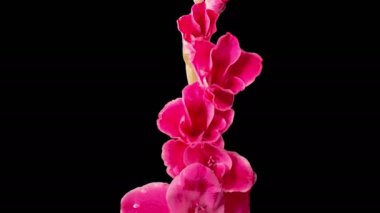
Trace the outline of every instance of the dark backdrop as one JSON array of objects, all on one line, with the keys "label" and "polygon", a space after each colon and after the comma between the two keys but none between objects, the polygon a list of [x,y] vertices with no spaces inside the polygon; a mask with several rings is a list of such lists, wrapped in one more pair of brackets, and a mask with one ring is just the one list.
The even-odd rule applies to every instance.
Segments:
[{"label": "dark backdrop", "polygon": [[[170,181],[160,158],[161,145],[168,139],[156,129],[157,114],[166,102],[179,96],[186,83],[181,53],[181,39],[176,27],[176,19],[190,10],[191,0],[157,2],[135,1],[125,4],[110,3],[72,4],[27,4],[2,7],[0,52],[0,167],[0,211],[23,210],[55,211],[59,209],[89,211],[118,212],[120,199],[129,190],[152,181]],[[248,158],[258,174],[258,181],[252,192],[252,211],[259,212],[265,210],[358,209],[379,208],[379,159],[378,155],[380,106],[379,100],[380,78],[376,75],[380,70],[379,35],[376,31],[378,16],[372,5],[343,3],[334,5],[328,2],[308,3],[232,0],[218,22],[219,31],[213,39],[229,31],[239,37],[243,50],[259,52],[264,59],[264,69],[257,81],[237,97],[235,104],[236,115],[234,123],[225,137],[228,149],[235,150]]]}]

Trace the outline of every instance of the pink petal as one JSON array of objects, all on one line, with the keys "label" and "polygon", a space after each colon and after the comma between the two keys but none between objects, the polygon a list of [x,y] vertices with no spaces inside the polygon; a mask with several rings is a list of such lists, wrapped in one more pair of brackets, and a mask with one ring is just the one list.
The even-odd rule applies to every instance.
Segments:
[{"label": "pink petal", "polygon": [[226,132],[233,122],[234,117],[235,113],[233,109],[228,109],[230,110],[222,111],[217,110],[215,113],[215,120],[220,119],[222,119],[224,124],[226,125],[223,125],[223,129],[220,125],[218,128],[220,131],[220,133],[222,133]]},{"label": "pink petal", "polygon": [[230,110],[222,111],[216,110],[215,113],[214,118],[204,136],[203,141],[213,143],[220,138],[223,133],[229,128],[232,123],[234,116],[234,112],[231,108]]},{"label": "pink petal", "polygon": [[250,211],[250,192],[248,191],[249,192],[239,193],[241,192],[228,193],[224,193],[225,199],[225,213],[249,213]]},{"label": "pink petal", "polygon": [[[211,52],[212,48],[216,45],[208,41],[202,40],[200,41],[196,41],[194,44],[194,48],[195,52],[192,58],[192,62],[199,77],[202,79],[208,74],[212,67]],[[200,84],[204,84],[205,83],[201,80]]]},{"label": "pink petal", "polygon": [[164,133],[168,135],[173,138],[177,138],[180,137],[179,127],[180,123],[183,118],[185,111],[183,103],[181,98],[178,98],[174,100],[167,103],[164,107],[160,112],[158,117],[157,124],[158,128]]},{"label": "pink petal", "polygon": [[191,43],[195,35],[196,36],[200,36],[201,34],[201,26],[195,21],[194,17],[190,14],[191,15],[185,15],[180,17],[177,21],[178,30],[181,32],[183,37],[186,41]]},{"label": "pink petal", "polygon": [[195,163],[200,163],[208,167],[213,170],[218,178],[222,178],[226,171],[230,170],[232,166],[232,162],[227,152],[223,149],[214,146],[210,144],[204,143],[206,144],[198,144],[193,146],[189,146],[185,151],[184,156],[184,160],[185,164],[189,165]]},{"label": "pink petal", "polygon": [[202,35],[206,35],[207,30],[210,23],[210,19],[208,17],[206,13],[206,6],[204,2],[203,3],[195,4],[192,7],[192,14],[194,18],[194,19],[199,25],[200,26]]},{"label": "pink petal", "polygon": [[[202,142],[213,144],[216,143],[218,144],[219,141],[218,141],[221,137],[221,133],[220,133],[218,128],[216,127],[212,127],[214,128],[209,128],[209,129],[205,134],[203,137]],[[219,147],[218,145],[215,146]]]},{"label": "pink petal", "polygon": [[224,206],[223,193],[217,178],[214,174],[212,170],[200,164],[196,163],[188,166],[175,178],[174,178],[167,191],[167,201],[170,211],[174,213],[193,213],[197,212],[208,213],[224,213]]},{"label": "pink petal", "polygon": [[[249,85],[254,82],[255,78],[259,75],[262,69],[262,59],[259,55],[255,53],[251,53],[242,51],[242,52],[237,62],[230,67],[229,71],[228,71],[230,75],[236,77],[240,79],[244,82],[245,86],[245,87]],[[233,90],[235,94],[245,88],[240,86],[240,88],[235,86],[235,87],[229,89]]]},{"label": "pink petal", "polygon": [[253,185],[256,181],[256,174],[253,170],[248,160],[242,156],[235,152],[233,152],[229,151],[228,153],[232,161],[232,166],[231,170],[224,175],[223,180],[223,188],[225,192],[246,192],[250,190]]},{"label": "pink petal", "polygon": [[222,136],[214,142],[211,143],[212,145],[223,149],[225,144],[224,141],[223,137]]},{"label": "pink petal", "polygon": [[121,201],[121,213],[154,213],[152,212],[159,213],[170,213],[167,203],[166,198],[167,191],[170,184],[165,183],[161,183],[157,182],[158,183],[150,183],[143,186],[134,189],[125,194]]},{"label": "pink petal", "polygon": [[231,109],[234,101],[234,94],[229,90],[223,88],[218,85],[214,84],[215,85],[212,85],[209,89],[213,95],[213,100],[216,109],[223,111]]},{"label": "pink petal", "polygon": [[196,82],[190,85],[186,86],[183,90],[183,102],[185,106],[185,110],[186,118],[185,123],[181,127],[183,133],[188,136],[190,140],[197,140],[201,137],[210,124],[214,116],[214,110],[215,112],[214,106],[210,101],[206,99],[205,92],[204,88]]},{"label": "pink petal", "polygon": [[210,21],[210,25],[209,23],[207,31],[207,36],[208,40],[210,39],[213,34],[217,31],[217,27],[216,23],[219,17],[218,13],[214,12],[216,11],[210,10],[206,10],[207,15]]},{"label": "pink petal", "polygon": [[245,89],[246,85],[244,81],[241,79],[235,76],[229,76],[226,80],[224,84],[224,87],[229,89],[232,93],[236,95],[239,92]]},{"label": "pink petal", "polygon": [[222,11],[224,10],[226,6],[226,2],[227,4],[228,0],[206,0],[207,8],[212,10],[218,13],[224,12]]},{"label": "pink petal", "polygon": [[173,140],[169,140],[164,144],[162,148],[162,152],[161,156],[167,169],[166,170],[169,175],[174,178],[175,177],[187,166],[184,164],[183,157],[184,153],[187,146],[186,144],[180,141]]},{"label": "pink petal", "polygon": [[180,32],[182,33],[183,39],[190,43],[198,39],[202,39],[209,40],[216,31],[216,22],[219,15],[214,11],[210,10],[206,10],[206,6],[204,2],[203,3],[195,4],[192,7],[190,15],[185,15],[181,17],[177,20],[177,25]]},{"label": "pink petal", "polygon": [[213,49],[211,54],[213,63],[212,71],[208,80],[212,84],[220,84],[224,81],[227,69],[233,64],[237,61],[240,56],[241,52],[240,46],[237,38],[231,34],[228,33],[223,36],[219,38],[217,43]]}]

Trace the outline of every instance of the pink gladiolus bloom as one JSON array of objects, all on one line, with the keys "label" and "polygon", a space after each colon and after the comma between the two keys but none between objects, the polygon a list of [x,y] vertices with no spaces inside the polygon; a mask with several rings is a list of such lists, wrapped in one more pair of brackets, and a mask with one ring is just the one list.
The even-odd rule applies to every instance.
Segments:
[{"label": "pink gladiolus bloom", "polygon": [[214,102],[217,109],[225,110],[232,106],[233,96],[246,88],[245,87],[251,84],[260,73],[262,68],[262,59],[258,54],[254,53],[246,52],[240,49],[238,39],[231,34],[228,33],[219,39],[216,45],[215,45],[209,41],[196,41],[194,45],[195,52],[191,59],[194,66],[197,77],[202,84],[210,88],[214,95]]},{"label": "pink gladiolus bloom", "polygon": [[190,15],[185,15],[179,18],[177,22],[178,28],[182,35],[184,43],[184,49],[186,53],[189,53],[192,43],[196,40],[209,40],[216,31],[216,23],[218,16],[218,14],[212,10],[206,10],[206,4],[203,2],[198,4],[193,4]]},{"label": "pink gladiolus bloom", "polygon": [[200,163],[208,167],[214,171],[216,175],[219,179],[228,171],[232,168],[232,161],[227,152],[223,149],[219,147],[208,144],[202,144],[190,145],[180,141],[176,140],[170,140],[165,143],[162,149],[162,155],[161,155],[165,165],[167,166],[167,173],[172,177],[176,177],[185,167],[194,163]]},{"label": "pink gladiolus bloom", "polygon": [[225,132],[231,124],[233,120],[234,112],[232,109],[223,112],[215,109],[214,105],[210,100],[209,95],[206,91],[205,88],[198,83],[194,83],[185,87],[182,92],[182,98],[178,98],[170,102],[160,111],[157,123],[159,129],[172,138],[181,140],[187,143],[201,143],[205,142],[210,143],[216,143],[221,144],[221,134]]},{"label": "pink gladiolus bloom", "polygon": [[194,146],[189,146],[185,151],[183,157],[185,164],[190,165],[194,163],[200,163],[204,165],[213,170],[215,174],[221,182],[223,177],[232,167],[232,161],[228,154],[224,149],[214,146],[210,144],[199,144]]},{"label": "pink gladiolus bloom", "polygon": [[224,213],[224,193],[223,193],[218,180],[213,171],[201,164],[195,163],[185,168],[171,183],[167,191],[167,200],[170,211],[174,213]]},{"label": "pink gladiolus bloom", "polygon": [[186,71],[187,77],[189,84],[197,81],[194,69],[192,65],[190,60],[191,56],[194,52],[193,45],[195,40],[209,40],[216,31],[216,23],[218,15],[215,11],[206,9],[206,4],[203,2],[198,4],[194,4],[189,15],[185,15],[179,18],[177,21],[178,28],[182,35],[183,51],[183,58],[185,62],[186,66]]},{"label": "pink gladiolus bloom", "polygon": [[121,213],[154,213],[152,212],[159,213],[170,213],[167,203],[166,198],[166,194],[169,184],[165,183],[150,183],[140,187],[136,188],[125,194],[121,201]]},{"label": "pink gladiolus bloom", "polygon": [[170,140],[165,143],[162,149],[162,158],[167,168],[167,173],[172,177],[176,177],[186,167],[195,163],[199,163],[211,169],[221,183],[224,192],[245,192],[249,191],[256,181],[256,175],[247,159],[235,152],[226,151],[222,148],[214,146],[210,144],[203,144],[189,145],[180,141],[174,140]]}]

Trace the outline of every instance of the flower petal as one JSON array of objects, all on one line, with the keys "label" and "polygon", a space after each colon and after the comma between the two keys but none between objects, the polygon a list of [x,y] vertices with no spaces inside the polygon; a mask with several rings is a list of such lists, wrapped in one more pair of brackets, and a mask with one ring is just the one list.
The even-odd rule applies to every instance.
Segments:
[{"label": "flower petal", "polygon": [[203,2],[198,4],[194,4],[191,9],[191,13],[187,15],[180,17],[177,21],[177,25],[180,32],[182,33],[183,39],[190,43],[193,43],[193,41],[201,39],[209,40],[216,31],[216,23],[218,15],[215,11],[211,10],[207,10],[205,2]]},{"label": "flower petal", "polygon": [[202,35],[206,35],[206,31],[210,23],[210,19],[207,17],[206,10],[206,4],[204,3],[200,3],[198,4],[194,4],[192,7],[192,11],[191,13],[194,18],[194,19],[199,25],[200,26]]},{"label": "flower petal", "polygon": [[161,156],[167,169],[166,170],[169,175],[174,178],[175,177],[183,170],[186,166],[183,161],[183,157],[185,150],[188,146],[186,144],[180,141],[174,140],[169,140],[164,144],[162,148],[162,152]]},{"label": "flower petal", "polygon": [[169,187],[167,193],[167,203],[171,212],[180,213],[198,212],[207,213],[224,213],[224,206],[223,193],[217,178],[214,174],[212,170],[200,164],[196,163],[188,166],[175,178],[174,178]]},{"label": "flower petal", "polygon": [[180,17],[177,21],[178,30],[182,33],[183,39],[189,42],[191,42],[193,37],[195,36],[199,36],[201,31],[201,27],[196,21],[193,16],[194,15],[188,14],[190,15],[185,15]]},{"label": "flower petal", "polygon": [[212,145],[223,149],[225,144],[224,141],[223,137],[222,136],[214,142],[211,143]]},{"label": "flower petal", "polygon": [[256,174],[253,170],[248,160],[242,156],[235,152],[228,151],[228,153],[232,161],[232,166],[231,170],[224,175],[223,180],[223,188],[225,192],[245,192],[249,191],[257,179]]},{"label": "flower petal", "polygon": [[233,64],[228,71],[230,75],[239,78],[245,84],[244,87],[238,86],[239,85],[235,83],[231,84],[236,86],[230,88],[235,94],[241,91],[247,86],[254,82],[255,78],[261,73],[262,67],[262,59],[259,55],[255,53],[251,53],[242,51],[242,52],[239,58],[236,63]]},{"label": "flower petal", "polygon": [[235,76],[229,76],[231,77],[227,78],[224,84],[224,87],[229,89],[232,93],[236,95],[239,92],[245,89],[246,85],[244,81],[239,78]]},{"label": "flower petal", "polygon": [[227,33],[219,38],[217,43],[211,52],[213,64],[212,71],[209,75],[209,79],[208,80],[210,84],[219,84],[219,85],[223,83],[226,77],[226,72],[230,66],[236,62],[240,56],[241,52],[240,46],[237,38],[229,33]]},{"label": "flower petal", "polygon": [[214,116],[214,105],[206,98],[205,94],[205,90],[202,86],[197,83],[190,84],[192,85],[187,85],[183,90],[183,102],[185,106],[185,113],[186,117],[185,122],[181,127],[182,132],[187,136],[190,141],[196,141],[200,140],[203,134],[210,124]]},{"label": "flower petal", "polygon": [[151,212],[160,213],[170,213],[168,206],[167,207],[166,195],[169,184],[165,183],[155,182],[157,183],[150,183],[140,187],[134,189],[125,194],[121,201],[121,213],[153,213]]},{"label": "flower petal", "polygon": [[218,128],[220,132],[221,133],[222,133],[226,132],[231,125],[233,121],[235,113],[233,109],[228,109],[230,110],[222,111],[217,110],[215,113],[215,120],[222,119],[224,124],[223,129],[221,125]]},{"label": "flower petal", "polygon": [[234,116],[234,112],[231,108],[230,110],[222,111],[216,110],[215,113],[214,118],[208,129],[204,135],[203,137],[203,141],[213,143],[217,141],[225,131],[229,128],[232,123]]},{"label": "flower petal", "polygon": [[174,100],[167,103],[164,107],[160,112],[158,117],[157,124],[158,128],[164,133],[168,135],[173,138],[177,138],[180,137],[179,127],[180,123],[183,118],[185,111],[183,103],[181,98],[178,98]]},{"label": "flower petal", "polygon": [[228,193],[224,193],[225,199],[225,213],[249,213],[250,211],[250,192],[248,191],[249,192],[239,193],[241,192]]},{"label": "flower petal", "polygon": [[191,59],[192,62],[199,77],[201,85],[205,83],[203,79],[204,79],[211,69],[212,66],[211,53],[212,48],[216,45],[208,41],[203,40],[199,41],[194,42],[194,53]]},{"label": "flower petal", "polygon": [[214,84],[209,88],[209,89],[213,95],[213,100],[216,109],[223,111],[231,109],[234,101],[234,94],[229,90],[223,88],[218,85]]},{"label": "flower petal", "polygon": [[207,8],[206,12],[208,17],[210,21],[209,20],[210,24],[206,27],[208,27],[207,30],[207,36],[208,40],[210,39],[213,34],[217,31],[217,27],[216,23],[219,17],[219,14],[216,12],[212,10],[208,10]]},{"label": "flower petal", "polygon": [[224,10],[226,6],[226,2],[227,4],[228,0],[206,0],[207,8],[212,10],[218,13],[224,12],[222,11]]}]

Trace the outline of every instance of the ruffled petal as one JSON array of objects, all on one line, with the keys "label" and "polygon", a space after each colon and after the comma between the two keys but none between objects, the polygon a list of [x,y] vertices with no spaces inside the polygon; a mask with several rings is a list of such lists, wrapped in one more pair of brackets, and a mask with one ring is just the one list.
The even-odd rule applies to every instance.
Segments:
[{"label": "ruffled petal", "polygon": [[191,59],[196,71],[198,76],[199,76],[200,82],[201,84],[205,84],[204,78],[208,75],[210,70],[211,70],[212,64],[211,56],[211,52],[212,48],[216,45],[208,41],[202,40],[200,41],[196,41],[194,44],[194,48],[195,50],[193,55]]},{"label": "ruffled petal", "polygon": [[157,127],[158,125],[159,130],[173,138],[177,138],[181,136],[179,129],[179,127],[180,123],[183,118],[185,111],[184,105],[181,98],[178,98],[166,104],[162,110],[160,111],[157,122]]},{"label": "ruffled petal", "polygon": [[169,187],[167,193],[167,202],[171,212],[180,213],[198,212],[207,213],[224,213],[224,202],[223,193],[217,178],[214,174],[212,170],[200,164],[196,163],[188,166],[175,178],[174,178]]},{"label": "ruffled petal", "polygon": [[232,93],[236,95],[236,94],[245,89],[246,85],[244,81],[241,79],[235,76],[231,76],[225,80],[224,87],[229,89]]},{"label": "ruffled petal", "polygon": [[241,192],[228,193],[224,193],[225,199],[225,213],[250,213],[250,192],[248,191],[249,192],[239,193]]},{"label": "ruffled petal", "polygon": [[224,132],[226,132],[232,123],[234,116],[234,112],[231,108],[230,110],[222,111],[217,110],[216,109],[214,118],[208,129],[204,135],[203,137],[204,137],[203,141],[213,143],[219,139]]},{"label": "ruffled petal", "polygon": [[223,111],[231,109],[234,101],[234,94],[229,90],[223,88],[218,85],[215,84],[210,87],[209,88],[210,92],[213,94],[212,99],[215,105],[215,108],[219,110]]},{"label": "ruffled petal", "polygon": [[183,89],[183,101],[185,106],[185,110],[186,118],[185,123],[181,127],[182,131],[188,136],[190,140],[198,140],[202,137],[204,132],[208,127],[212,121],[214,114],[215,109],[213,103],[207,100],[205,95],[205,91],[203,87],[197,83],[192,84],[187,86]]},{"label": "ruffled petal", "polygon": [[206,32],[207,32],[206,36],[208,39],[209,40],[213,34],[217,31],[217,27],[216,23],[219,17],[219,14],[212,10],[206,10],[207,15],[210,23],[207,27],[208,27]]},{"label": "ruffled petal", "polygon": [[222,133],[226,132],[233,122],[234,117],[235,113],[233,109],[228,109],[230,110],[222,111],[217,110],[215,114],[215,120],[221,119],[222,121],[223,119],[224,126],[220,125],[218,128],[220,132],[221,133]]},{"label": "ruffled petal", "polygon": [[191,37],[185,36],[187,35],[191,35],[195,36],[200,34],[201,30],[201,26],[197,23],[193,16],[191,14],[189,15],[185,15],[180,17],[177,21],[177,25],[179,30],[186,39],[184,39],[190,42],[189,39]]},{"label": "ruffled petal", "polygon": [[183,170],[186,166],[183,160],[184,153],[187,146],[186,144],[180,141],[172,140],[170,140],[164,144],[162,148],[162,152],[161,156],[167,169],[166,170],[169,175],[174,178],[175,177]]},{"label": "ruffled petal", "polygon": [[257,177],[256,178],[256,174],[253,170],[248,160],[242,156],[235,152],[233,152],[229,151],[228,153],[232,161],[232,166],[231,170],[224,175],[223,180],[223,188],[225,192],[245,192],[249,191],[256,181]]},{"label": "ruffled petal", "polygon": [[[242,52],[239,58],[236,63],[233,64],[228,71],[230,75],[239,79],[243,82],[244,82],[244,86],[239,82],[240,83],[234,82],[230,83],[232,87],[228,89],[231,89],[236,95],[236,93],[241,91],[247,86],[254,82],[255,78],[261,73],[262,67],[262,59],[259,55],[255,53],[251,53],[242,51]],[[233,80],[231,81],[235,81],[237,80]]]},{"label": "ruffled petal", "polygon": [[218,148],[222,148],[223,150],[225,143],[223,138],[221,135],[221,137],[216,140],[216,141],[211,143],[212,145],[218,147]]},{"label": "ruffled petal", "polygon": [[191,13],[187,15],[181,16],[177,21],[177,25],[180,32],[182,33],[183,39],[190,43],[192,43],[196,40],[202,39],[209,40],[216,31],[216,22],[219,14],[212,10],[207,10],[205,2],[203,2],[198,4],[194,4],[191,9]]},{"label": "ruffled petal", "polygon": [[170,213],[167,203],[166,198],[167,191],[170,184],[157,182],[155,183],[150,183],[140,187],[134,189],[125,194],[121,201],[121,213],[154,213],[152,212],[159,213]]},{"label": "ruffled petal", "polygon": [[211,54],[213,63],[212,71],[209,75],[209,79],[208,80],[210,84],[219,84],[219,85],[223,83],[226,77],[226,73],[229,67],[237,61],[240,56],[241,52],[240,46],[237,38],[229,33],[224,34],[226,35],[221,36],[218,40],[217,44],[215,46],[212,50]]},{"label": "ruffled petal", "polygon": [[201,34],[204,35],[206,35],[207,30],[210,23],[210,19],[208,17],[206,13],[206,7],[205,3],[200,3],[198,4],[194,4],[192,7],[192,11],[191,13],[194,18],[194,19],[199,25],[201,30]]}]

